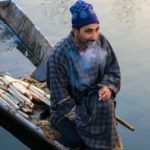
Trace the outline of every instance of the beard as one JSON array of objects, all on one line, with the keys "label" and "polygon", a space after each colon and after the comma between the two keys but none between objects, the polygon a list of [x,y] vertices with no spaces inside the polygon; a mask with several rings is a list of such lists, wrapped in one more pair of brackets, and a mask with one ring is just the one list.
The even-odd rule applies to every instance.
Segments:
[{"label": "beard", "polygon": [[80,34],[78,34],[78,42],[86,47],[90,46],[94,46],[97,40],[87,39],[82,38]]}]

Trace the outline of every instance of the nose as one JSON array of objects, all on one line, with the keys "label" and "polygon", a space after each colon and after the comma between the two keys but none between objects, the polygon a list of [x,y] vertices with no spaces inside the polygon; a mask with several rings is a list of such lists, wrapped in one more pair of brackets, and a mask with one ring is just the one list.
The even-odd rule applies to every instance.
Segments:
[{"label": "nose", "polygon": [[91,36],[91,38],[94,42],[95,41],[98,39],[99,33],[97,32],[93,32]]}]

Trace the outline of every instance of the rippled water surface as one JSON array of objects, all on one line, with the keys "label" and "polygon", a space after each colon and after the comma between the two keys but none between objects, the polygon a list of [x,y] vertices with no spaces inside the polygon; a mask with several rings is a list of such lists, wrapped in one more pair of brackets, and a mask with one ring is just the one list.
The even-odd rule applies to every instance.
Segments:
[{"label": "rippled water surface", "polygon": [[[108,38],[117,55],[120,64],[122,75],[122,87],[120,92],[117,98],[118,103],[117,106],[117,114],[121,117],[126,120],[134,126],[136,130],[132,132],[125,128],[119,125],[119,131],[122,138],[124,144],[125,150],[150,150],[149,138],[150,140],[150,116],[149,118],[150,110],[150,43],[150,15],[150,0],[108,0],[110,1],[102,0],[86,0],[91,3],[92,3],[100,21],[101,32]],[[14,0],[25,12],[33,21],[52,44],[54,44],[69,33],[71,29],[70,20],[70,14],[68,10],[70,5],[75,1],[71,0]],[[13,146],[13,150],[27,150],[29,149],[11,135],[0,128],[0,150],[11,150]]]}]

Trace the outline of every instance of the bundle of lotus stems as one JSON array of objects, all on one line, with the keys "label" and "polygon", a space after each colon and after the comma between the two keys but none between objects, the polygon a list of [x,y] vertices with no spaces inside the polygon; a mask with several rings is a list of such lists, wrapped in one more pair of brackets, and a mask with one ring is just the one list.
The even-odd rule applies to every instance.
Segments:
[{"label": "bundle of lotus stems", "polygon": [[40,101],[49,106],[50,106],[50,94],[47,93],[39,87],[36,86],[28,82],[32,80],[32,82],[37,83],[35,80],[29,77],[27,77],[20,79],[16,79],[9,76],[0,76],[0,101],[1,101],[11,109],[12,109],[19,113],[26,118],[29,118],[29,113],[32,113],[32,110],[34,106],[33,100],[35,100]]}]

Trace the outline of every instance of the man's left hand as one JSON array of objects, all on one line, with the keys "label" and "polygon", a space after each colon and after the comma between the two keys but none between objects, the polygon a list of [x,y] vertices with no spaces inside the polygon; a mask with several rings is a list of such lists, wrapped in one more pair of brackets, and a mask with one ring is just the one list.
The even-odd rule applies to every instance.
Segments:
[{"label": "man's left hand", "polygon": [[103,86],[100,90],[99,88],[98,94],[99,96],[99,100],[104,100],[102,101],[109,100],[112,96],[112,92],[107,86]]}]

